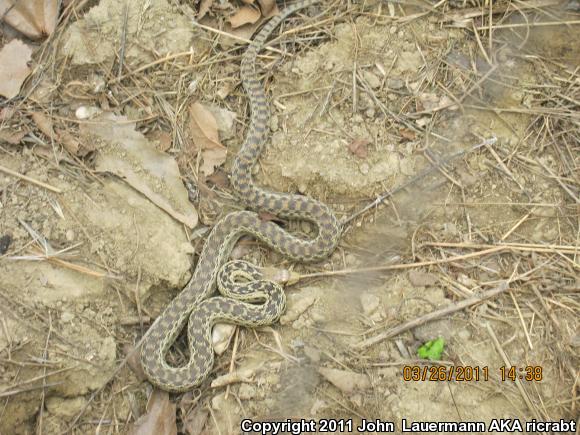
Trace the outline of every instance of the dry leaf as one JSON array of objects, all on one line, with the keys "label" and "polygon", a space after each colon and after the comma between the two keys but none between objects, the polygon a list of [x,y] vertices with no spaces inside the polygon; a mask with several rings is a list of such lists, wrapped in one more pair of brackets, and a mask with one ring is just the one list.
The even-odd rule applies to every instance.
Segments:
[{"label": "dry leaf", "polygon": [[14,39],[3,47],[0,51],[0,95],[9,99],[17,96],[24,81],[32,71],[27,65],[31,58],[32,50],[20,40]]},{"label": "dry leaf", "polygon": [[6,142],[10,144],[15,145],[19,144],[23,138],[28,132],[27,130],[15,131],[10,131],[6,128],[0,130],[0,142]]},{"label": "dry leaf", "polygon": [[147,379],[140,361],[140,347],[136,348],[128,343],[123,346],[123,350],[126,356],[128,365],[135,375],[139,380],[143,381]]},{"label": "dry leaf", "polygon": [[198,221],[198,216],[188,199],[188,193],[182,182],[177,164],[171,156],[157,150],[153,144],[148,141],[144,135],[136,130],[135,122],[128,122],[126,117],[105,113],[97,118],[95,123],[81,124],[80,129],[81,134],[86,135],[87,141],[98,144],[95,162],[95,167],[98,171],[111,173],[116,175],[166,213],[189,228],[194,228]]},{"label": "dry leaf", "polygon": [[0,108],[0,121],[7,121],[11,119],[14,115],[16,112],[13,108],[9,107],[3,107],[5,108]]},{"label": "dry leaf", "polygon": [[163,131],[154,131],[146,135],[147,139],[153,143],[154,143],[156,148],[160,151],[166,152],[172,145],[172,136],[170,133]]},{"label": "dry leaf", "polygon": [[226,189],[229,188],[229,179],[226,173],[222,170],[217,169],[213,174],[212,174],[207,177],[206,176],[206,181],[210,181],[213,185],[222,189]]},{"label": "dry leaf", "polygon": [[[263,22],[265,20],[261,19],[256,22],[252,24],[248,24],[237,28],[233,28],[231,24],[226,22],[223,29],[225,32],[242,39],[249,40]],[[240,41],[235,39],[226,37],[222,37],[220,40],[220,45],[225,48],[228,48],[241,43]]]},{"label": "dry leaf", "polygon": [[199,11],[197,17],[198,20],[202,18],[206,15],[213,3],[213,0],[201,0],[200,6],[199,7]]},{"label": "dry leaf", "polygon": [[367,145],[371,142],[367,139],[361,138],[355,138],[348,146],[349,151],[354,155],[362,159],[368,158],[368,150]]},{"label": "dry leaf", "polygon": [[56,129],[57,136],[59,141],[63,146],[70,154],[82,157],[86,156],[93,149],[90,145],[81,147],[81,145],[77,139],[71,135],[68,131],[60,129]]},{"label": "dry leaf", "polygon": [[225,162],[227,153],[226,149],[217,148],[215,149],[210,149],[202,151],[203,162],[201,166],[201,170],[204,175],[207,176],[211,174],[215,171],[215,168],[221,165]]},{"label": "dry leaf", "polygon": [[218,129],[216,119],[212,113],[200,103],[193,103],[190,108],[190,118],[191,116],[190,129],[191,134],[194,144],[202,151],[203,163],[201,169],[203,174],[207,176],[213,173],[216,167],[221,165],[225,161],[226,155],[226,149],[219,141]]},{"label": "dry leaf", "polygon": [[191,116],[190,131],[194,142],[200,149],[223,148],[223,146],[219,141],[219,137],[216,119],[212,113],[200,103],[196,102],[190,106],[190,118]]},{"label": "dry leaf", "polygon": [[170,402],[168,393],[155,389],[150,398],[148,405],[147,413],[141,416],[134,424],[129,433],[131,435],[177,435],[176,416],[176,405]]},{"label": "dry leaf", "polygon": [[416,139],[416,133],[413,131],[407,128],[399,128],[399,132],[402,138],[406,139],[407,140],[412,141]]},{"label": "dry leaf", "polygon": [[231,26],[235,29],[242,26],[246,24],[254,24],[260,19],[261,15],[260,11],[252,6],[247,5],[242,7],[233,15],[229,19]]},{"label": "dry leaf", "polygon": [[188,435],[200,435],[203,433],[208,433],[203,430],[209,418],[210,414],[207,410],[203,408],[198,406],[183,418],[183,426],[184,432]]},{"label": "dry leaf", "polygon": [[43,134],[61,144],[72,155],[84,157],[92,149],[87,149],[83,148],[83,152],[80,152],[81,146],[80,144],[68,131],[60,129],[54,129],[52,120],[40,112],[34,112],[32,115],[32,119]]},{"label": "dry leaf", "polygon": [[[58,0],[0,0],[0,17],[4,16],[4,21],[31,39],[38,39],[51,34],[56,27],[58,15]],[[8,13],[4,14],[8,9]]]},{"label": "dry leaf", "polygon": [[279,14],[280,12],[276,3],[275,0],[258,0],[258,2],[260,6],[261,12],[263,17],[267,19]]},{"label": "dry leaf", "polygon": [[42,113],[40,112],[34,112],[31,116],[33,120],[37,126],[43,134],[51,139],[55,137],[55,132],[54,132],[52,120],[51,120]]}]

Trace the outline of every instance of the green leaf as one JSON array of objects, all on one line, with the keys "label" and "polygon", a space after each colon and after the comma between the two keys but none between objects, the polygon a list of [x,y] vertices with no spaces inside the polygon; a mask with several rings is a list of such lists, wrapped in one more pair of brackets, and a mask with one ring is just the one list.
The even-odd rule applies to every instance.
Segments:
[{"label": "green leaf", "polygon": [[440,360],[445,347],[445,339],[441,337],[430,341],[418,348],[417,354],[419,358],[433,360]]}]

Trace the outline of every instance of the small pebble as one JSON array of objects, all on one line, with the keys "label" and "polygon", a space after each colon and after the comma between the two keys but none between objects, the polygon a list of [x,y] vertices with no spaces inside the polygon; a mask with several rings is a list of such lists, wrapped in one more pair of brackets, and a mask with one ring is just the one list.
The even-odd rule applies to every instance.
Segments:
[{"label": "small pebble", "polygon": [[72,229],[68,229],[65,234],[65,237],[67,241],[72,242],[75,238],[75,234],[73,230]]}]

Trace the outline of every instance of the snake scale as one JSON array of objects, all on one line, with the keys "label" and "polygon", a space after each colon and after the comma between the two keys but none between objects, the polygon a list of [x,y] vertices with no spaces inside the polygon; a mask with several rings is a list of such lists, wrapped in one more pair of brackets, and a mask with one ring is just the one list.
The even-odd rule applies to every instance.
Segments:
[{"label": "snake scale", "polygon": [[[255,211],[239,211],[228,214],[215,225],[206,240],[196,267],[188,284],[168,305],[164,311],[153,323],[143,341],[140,361],[145,373],[151,383],[167,391],[182,392],[201,384],[212,370],[214,355],[211,340],[211,328],[217,321],[252,327],[274,323],[285,310],[285,294],[279,285],[263,279],[258,268],[242,261],[227,262],[234,245],[242,235],[249,234],[290,259],[301,261],[313,261],[325,258],[334,250],[340,235],[340,225],[330,208],[321,202],[301,195],[270,192],[257,187],[252,181],[251,170],[256,163],[266,142],[269,117],[269,105],[255,66],[257,55],[276,26],[291,14],[320,0],[301,0],[289,6],[279,15],[272,18],[255,37],[242,57],[241,68],[242,83],[249,99],[251,112],[250,123],[243,144],[234,161],[231,176],[232,186],[244,204]],[[318,227],[316,238],[306,240],[292,235],[273,222],[260,220],[257,210],[271,213],[280,217],[310,221]],[[184,365],[176,368],[167,363],[166,355],[187,322],[189,361]],[[218,286],[222,295],[211,297]]]}]

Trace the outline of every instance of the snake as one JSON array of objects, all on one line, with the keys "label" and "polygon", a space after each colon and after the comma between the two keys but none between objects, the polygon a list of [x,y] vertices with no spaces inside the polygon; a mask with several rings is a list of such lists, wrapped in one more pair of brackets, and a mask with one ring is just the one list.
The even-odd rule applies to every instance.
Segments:
[{"label": "snake", "polygon": [[[211,340],[212,326],[219,322],[249,327],[258,327],[276,322],[284,311],[286,299],[280,284],[264,279],[258,267],[244,261],[228,261],[235,243],[244,235],[251,235],[275,251],[294,261],[305,262],[318,261],[328,257],[338,244],[341,229],[338,219],[326,204],[304,195],[269,191],[254,184],[251,171],[257,162],[267,141],[270,115],[268,101],[256,67],[257,54],[264,48],[266,41],[276,27],[291,14],[319,2],[321,0],[299,0],[268,21],[249,44],[242,57],[240,71],[242,84],[249,100],[250,119],[244,140],[232,164],[230,183],[240,200],[247,209],[228,213],[215,224],[207,237],[191,277],[186,285],[155,320],[143,338],[140,358],[143,371],[151,384],[168,392],[184,392],[202,384],[211,372],[215,358]],[[258,212],[267,212],[280,218],[312,222],[317,228],[317,234],[309,239],[291,233],[271,220],[261,219]],[[187,324],[189,359],[177,368],[166,361],[167,354]],[[215,295],[217,289],[221,295]]]}]

